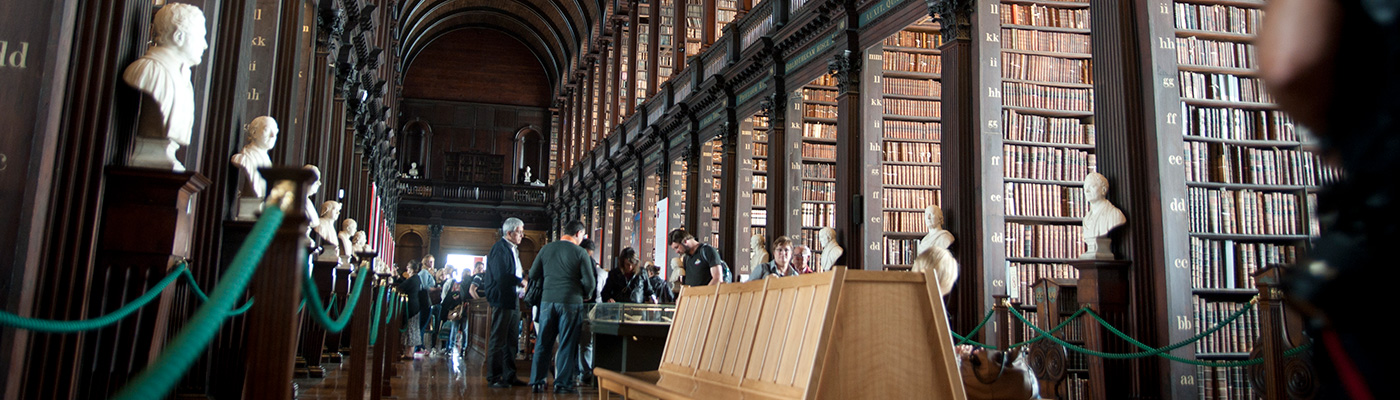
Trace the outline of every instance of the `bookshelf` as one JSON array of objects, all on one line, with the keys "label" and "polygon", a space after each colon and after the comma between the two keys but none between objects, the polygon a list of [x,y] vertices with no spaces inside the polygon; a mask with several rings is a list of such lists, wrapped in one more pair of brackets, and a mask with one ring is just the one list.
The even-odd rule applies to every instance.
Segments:
[{"label": "bookshelf", "polygon": [[[741,129],[741,141],[744,135],[749,135],[752,148],[750,162],[751,172],[749,182],[749,193],[750,221],[747,231],[748,235],[740,235],[741,239],[746,239],[752,235],[760,235],[764,237],[764,244],[770,243],[776,236],[770,236],[767,231],[768,219],[767,204],[768,200],[768,172],[769,168],[768,157],[769,141],[768,143],[769,120],[766,115],[759,113],[745,119]],[[738,245],[746,245],[741,240]]]},{"label": "bookshelf", "polygon": [[[1005,226],[1005,261],[1008,295],[1025,303],[1035,283],[1036,304],[1042,304],[1042,285],[1050,280],[1078,279],[1077,270],[1065,263],[1085,251],[1080,223],[1087,209],[1083,185],[1084,177],[1097,170],[1093,117],[1093,62],[1090,47],[1090,14],[1087,2],[1002,1],[997,11],[1000,23],[1000,93],[989,92],[989,97],[1000,97],[1002,198],[1000,204]],[[1086,373],[1070,373],[1054,395],[1061,399],[1084,399],[1087,393],[1077,389],[1089,384]],[[1065,314],[1038,305],[1039,322],[1056,321]]]},{"label": "bookshelf", "polygon": [[[1307,133],[1277,109],[1256,73],[1258,67],[1252,43],[1264,16],[1263,3],[1200,1],[1172,2],[1172,38],[1177,69],[1175,90],[1179,97],[1181,162],[1184,171],[1189,275],[1181,272],[1176,278],[1184,280],[1189,276],[1192,333],[1199,333],[1248,305],[1255,292],[1253,274],[1270,264],[1294,264],[1307,250],[1308,238],[1318,235],[1317,222],[1311,211],[1316,188],[1339,178],[1314,152]],[[1259,335],[1258,310],[1248,312],[1236,322],[1199,342],[1194,349],[1197,359],[1246,359]],[[1244,399],[1256,397],[1245,368],[1196,367],[1197,397],[1204,399]],[[1188,293],[1173,293],[1184,299]]]},{"label": "bookshelf", "polygon": [[[1077,278],[1060,278],[1044,277],[1033,280],[1025,287],[1031,289],[1021,298],[1033,301],[1033,307],[1019,307],[1024,310],[1026,318],[1041,327],[1055,327],[1079,310]],[[1087,361],[1082,353],[1069,352],[1058,345],[1047,341],[1031,345],[1035,351],[1048,347],[1049,351],[1065,352],[1064,364],[1052,366],[1063,368],[1063,375],[1057,380],[1040,380],[1042,390],[1041,398],[1066,399],[1085,399],[1089,396],[1085,388],[1089,383]],[[1081,346],[1085,345],[1085,323],[1094,323],[1086,316],[1068,324],[1060,331],[1056,333],[1057,337],[1069,343]],[[1039,334],[1028,327],[1023,327],[1022,338],[1034,337]],[[1049,375],[1056,375],[1056,371],[1050,371]]]},{"label": "bookshelf", "polygon": [[795,92],[790,100],[789,129],[786,133],[789,137],[796,137],[795,144],[799,150],[793,160],[800,160],[800,182],[792,189],[797,193],[789,199],[790,204],[797,200],[796,208],[799,225],[798,231],[785,233],[797,244],[804,244],[813,250],[813,260],[822,250],[817,234],[823,227],[835,227],[836,194],[837,82],[831,75],[821,75]]},{"label": "bookshelf", "polygon": [[719,36],[725,26],[734,20],[738,13],[739,9],[738,0],[715,0],[716,11],[714,21],[714,27],[715,37]]},{"label": "bookshelf", "polygon": [[651,54],[649,50],[653,40],[650,28],[653,22],[651,16],[652,0],[639,0],[636,4],[635,18],[632,30],[636,38],[637,48],[632,52],[635,59],[635,69],[633,73],[635,105],[640,106],[648,99],[648,80],[651,69]]},{"label": "bookshelf", "polygon": [[943,43],[938,25],[928,17],[922,17],[886,38],[867,52],[881,57],[866,57],[867,68],[880,74],[871,78],[868,93],[881,100],[878,110],[882,133],[881,140],[882,185],[883,263],[885,269],[903,269],[911,267],[920,240],[927,232],[923,210],[930,205],[941,205],[941,104],[942,86],[940,80],[942,69],[941,52],[937,49]]},{"label": "bookshelf", "polygon": [[[687,213],[686,202],[688,163],[685,156],[670,160],[668,191],[668,232],[657,234],[665,240],[669,231],[679,228],[684,228],[693,233],[694,228],[685,224]],[[672,251],[668,251],[668,259],[682,256]],[[701,239],[701,236],[697,235],[697,239]]]},{"label": "bookshelf", "polygon": [[707,142],[704,146],[704,151],[709,154],[706,171],[702,172],[709,177],[707,188],[701,188],[710,190],[709,202],[710,206],[706,213],[711,217],[706,221],[710,224],[711,244],[718,247],[723,243],[720,239],[721,233],[721,217],[722,198],[721,194],[722,184],[721,174],[723,170],[724,154],[723,141],[720,137]]},{"label": "bookshelf", "polygon": [[654,0],[659,9],[658,22],[659,29],[657,58],[658,68],[656,86],[669,80],[676,66],[675,53],[675,4],[675,0]]},{"label": "bookshelf", "polygon": [[686,21],[685,25],[684,56],[689,57],[699,54],[701,50],[705,45],[703,33],[706,17],[706,10],[702,1],[695,0],[688,0],[686,3],[685,17]]}]

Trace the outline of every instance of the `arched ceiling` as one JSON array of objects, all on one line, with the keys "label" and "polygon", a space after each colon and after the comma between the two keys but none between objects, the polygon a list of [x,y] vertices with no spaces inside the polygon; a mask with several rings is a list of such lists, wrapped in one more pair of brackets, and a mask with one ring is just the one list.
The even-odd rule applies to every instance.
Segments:
[{"label": "arched ceiling", "polygon": [[586,48],[601,15],[602,0],[405,0],[397,11],[400,69],[406,71],[429,44],[450,32],[465,28],[482,28],[498,30],[524,43],[539,59],[554,88],[560,87],[560,79],[567,79],[568,69]]}]

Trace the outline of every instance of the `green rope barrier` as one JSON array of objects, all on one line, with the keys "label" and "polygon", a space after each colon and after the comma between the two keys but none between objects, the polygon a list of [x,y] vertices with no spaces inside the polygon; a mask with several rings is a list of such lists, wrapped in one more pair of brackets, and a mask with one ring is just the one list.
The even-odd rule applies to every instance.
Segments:
[{"label": "green rope barrier", "polygon": [[387,287],[388,286],[380,286],[378,296],[376,297],[373,312],[373,317],[370,324],[371,325],[369,334],[371,347],[377,343],[379,323],[384,299]]},{"label": "green rope barrier", "polygon": [[[1154,356],[1159,356],[1169,360],[1193,365],[1215,367],[1234,367],[1254,365],[1262,363],[1264,359],[1260,358],[1238,361],[1230,361],[1224,362],[1193,360],[1174,356],[1167,352],[1193,343],[1227,326],[1251,309],[1245,308],[1213,327],[1193,337],[1162,348],[1152,348],[1128,336],[1105,321],[1091,309],[1086,311],[1100,324],[1121,338],[1147,351],[1132,353],[1112,353],[1100,352],[1069,343],[1038,327],[1028,322],[1022,314],[1012,309],[1013,314],[1023,323],[1035,330],[1039,334],[1038,338],[1048,339],[1068,349],[1088,355],[1108,359],[1130,359]],[[1311,347],[1310,343],[1284,352],[1284,355],[1290,357],[1300,353]]]},{"label": "green rope barrier", "polygon": [[300,302],[296,312],[300,313],[303,311],[307,301],[304,297]]},{"label": "green rope barrier", "polygon": [[181,260],[174,270],[144,294],[118,309],[108,314],[93,319],[66,321],[49,320],[26,318],[8,312],[0,311],[0,326],[4,326],[39,332],[52,333],[70,333],[93,330],[102,328],[122,320],[160,296],[165,288],[188,272],[188,264]]},{"label": "green rope barrier", "polygon": [[973,328],[965,337],[954,332],[952,332],[960,341],[954,345],[962,345],[971,342],[973,345],[985,348],[990,348],[992,347],[969,339],[982,329],[984,325],[990,321],[994,314],[994,310],[989,310],[982,321]]},{"label": "green rope barrier", "polygon": [[[1087,312],[1092,312],[1088,306],[1084,306],[1067,318],[1054,328],[1048,332],[1052,335],[1061,330],[1074,320]],[[1044,339],[1044,336],[1038,335],[1037,337],[1011,345],[1010,348],[1018,347],[1030,344],[1038,341]]]},{"label": "green rope barrier", "polygon": [[[340,332],[348,323],[352,315],[356,303],[368,278],[357,278],[354,288],[348,298],[348,305],[345,312],[339,314],[339,318],[332,319],[329,315],[329,310],[323,306],[319,297],[319,290],[310,275],[306,273],[303,280],[303,290],[304,296],[303,301],[308,301],[313,305],[311,314],[314,320],[328,331],[333,333]],[[361,267],[356,273],[356,277],[365,277],[368,272],[367,268]],[[333,300],[331,306],[335,306]]]},{"label": "green rope barrier", "polygon": [[199,308],[182,329],[150,365],[124,386],[113,398],[123,400],[164,398],[182,378],[196,359],[200,357],[249,283],[273,237],[284,218],[284,212],[278,207],[267,207],[235,255],[233,263],[213,291],[209,301]]},{"label": "green rope barrier", "polygon": [[[193,275],[187,268],[182,274],[189,285],[193,293],[200,299],[201,303],[207,303],[209,298],[204,291],[200,288]],[[255,300],[250,298],[246,304],[239,308],[232,310],[229,315],[232,316],[240,315],[250,309]]]}]

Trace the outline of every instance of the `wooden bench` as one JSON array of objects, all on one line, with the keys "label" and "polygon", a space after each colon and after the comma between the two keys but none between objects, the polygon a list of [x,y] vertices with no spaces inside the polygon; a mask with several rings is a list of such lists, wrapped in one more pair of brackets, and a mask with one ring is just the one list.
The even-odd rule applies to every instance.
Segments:
[{"label": "wooden bench", "polygon": [[601,400],[615,392],[628,399],[907,399],[911,398],[964,399],[946,315],[936,282],[926,280],[921,273],[837,269],[830,272],[736,284],[685,288],[680,298],[658,371],[625,374],[596,368]]}]

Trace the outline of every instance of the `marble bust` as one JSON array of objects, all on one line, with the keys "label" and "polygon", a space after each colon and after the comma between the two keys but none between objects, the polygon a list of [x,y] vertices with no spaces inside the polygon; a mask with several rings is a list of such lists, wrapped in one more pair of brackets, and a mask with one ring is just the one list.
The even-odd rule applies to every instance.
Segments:
[{"label": "marble bust", "polygon": [[1110,249],[1111,239],[1106,236],[1116,228],[1126,223],[1126,216],[1105,197],[1108,190],[1108,180],[1102,175],[1095,172],[1088,175],[1085,180],[1085,197],[1089,204],[1089,210],[1082,222],[1084,241],[1087,245],[1087,251],[1080,256],[1081,259],[1115,259]]},{"label": "marble bust", "polygon": [[924,214],[924,220],[929,233],[919,241],[917,248],[917,253],[921,254],[931,248],[936,247],[946,251],[954,240],[953,235],[948,231],[942,228],[943,222],[943,213],[940,207],[936,205],[930,205],[926,207]]},{"label": "marble bust", "polygon": [[351,258],[355,257],[355,248],[353,244],[353,236],[358,228],[357,222],[353,219],[347,218],[341,222],[341,230],[337,235],[339,248],[341,257],[347,260]]},{"label": "marble bust", "polygon": [[951,290],[959,275],[959,266],[955,258],[945,250],[936,246],[920,252],[913,262],[911,271],[925,273],[928,279],[936,279],[942,295],[946,296]]},{"label": "marble bust", "polygon": [[528,166],[525,167],[524,176],[524,182],[529,185],[532,181],[531,180],[532,175],[531,170],[532,169]]},{"label": "marble bust", "polygon": [[232,156],[231,163],[238,166],[245,183],[240,186],[240,197],[253,197],[259,199],[264,198],[266,184],[258,169],[272,166],[268,152],[274,147],[280,130],[276,121],[267,115],[256,118],[248,124],[245,144],[239,152]]},{"label": "marble bust", "polygon": [[419,177],[420,173],[418,169],[418,162],[411,162],[410,169],[407,174],[409,178],[413,178],[415,179]]},{"label": "marble bust", "polygon": [[207,47],[205,17],[199,8],[189,4],[169,3],[156,12],[153,23],[154,43],[141,57],[127,67],[122,76],[124,82],[143,93],[133,149],[128,163],[130,166],[182,171],[186,169],[175,156],[179,147],[190,144],[196,108],[190,68],[201,63],[203,54]]},{"label": "marble bust", "polygon": [[818,235],[818,239],[821,244],[821,251],[819,263],[822,272],[831,270],[837,263],[844,251],[842,247],[836,243],[835,238],[836,232],[833,228],[827,227],[821,229]]},{"label": "marble bust", "polygon": [[765,240],[763,235],[755,234],[751,236],[750,255],[750,267],[752,268],[769,261],[769,255],[765,247]]},{"label": "marble bust", "polygon": [[[314,228],[316,223],[320,220],[317,212],[317,208],[311,198],[313,196],[318,193],[322,185],[321,180],[321,175],[318,167],[308,164],[302,168],[311,172],[314,178],[307,190],[306,194],[307,196],[305,200],[304,211],[309,222],[309,227]],[[307,233],[309,238],[310,232]]]},{"label": "marble bust", "polygon": [[338,235],[335,229],[336,220],[339,219],[342,206],[339,202],[331,200],[323,202],[321,206],[319,215],[313,230],[318,238],[316,244],[323,246],[322,257],[335,258],[340,256],[339,241]]},{"label": "marble bust", "polygon": [[367,235],[365,231],[359,229],[351,238],[351,247],[355,253],[373,251],[373,249],[367,244]]}]

